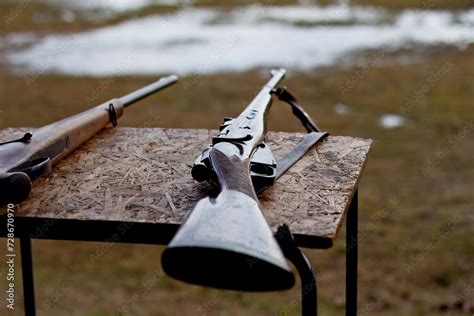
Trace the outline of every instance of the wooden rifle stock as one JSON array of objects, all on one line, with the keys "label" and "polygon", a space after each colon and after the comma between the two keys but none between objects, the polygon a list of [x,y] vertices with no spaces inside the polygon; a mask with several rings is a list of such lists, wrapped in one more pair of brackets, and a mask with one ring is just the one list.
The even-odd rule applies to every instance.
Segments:
[{"label": "wooden rifle stock", "polygon": [[217,181],[221,190],[232,190],[244,193],[256,201],[258,201],[250,176],[250,161],[248,158],[241,160],[237,155],[228,156],[219,150],[219,144],[214,147],[211,150],[210,156],[212,165],[216,173]]}]

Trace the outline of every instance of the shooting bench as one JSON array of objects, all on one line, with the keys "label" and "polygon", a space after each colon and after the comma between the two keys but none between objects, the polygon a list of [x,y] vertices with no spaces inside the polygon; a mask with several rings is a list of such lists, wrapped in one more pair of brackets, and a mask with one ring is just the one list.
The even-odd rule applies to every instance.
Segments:
[{"label": "shooting bench", "polygon": [[[29,199],[17,207],[15,214],[15,237],[20,237],[25,307],[25,314],[35,315],[33,274],[31,248],[31,238],[45,239],[154,244],[167,245],[181,224],[198,200],[208,194],[210,189],[208,183],[198,183],[191,178],[190,169],[197,154],[211,143],[211,138],[217,131],[199,129],[124,128],[109,128],[100,133],[54,167],[52,172],[36,181]],[[330,136],[317,144],[299,161],[286,172],[275,184],[260,195],[260,200],[266,220],[276,233],[282,223],[288,226],[296,247],[327,249],[333,245],[344,220],[346,221],[346,315],[357,315],[357,237],[358,221],[357,188],[371,145],[371,140],[350,137]],[[296,263],[292,260],[299,272],[302,283],[303,313],[310,314],[316,313],[316,279],[310,266],[303,259]],[[270,132],[267,136],[267,141],[277,160],[299,142],[304,134],[277,132]],[[21,134],[28,129],[1,129],[0,139],[10,139]],[[6,236],[6,214],[0,217],[0,236]]]}]

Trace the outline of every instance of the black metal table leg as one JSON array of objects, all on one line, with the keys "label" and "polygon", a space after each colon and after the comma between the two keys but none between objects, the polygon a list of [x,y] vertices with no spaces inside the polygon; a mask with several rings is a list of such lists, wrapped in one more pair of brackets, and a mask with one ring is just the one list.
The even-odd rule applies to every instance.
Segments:
[{"label": "black metal table leg", "polygon": [[35,303],[34,286],[33,271],[32,258],[31,239],[27,237],[20,237],[21,263],[22,268],[23,288],[24,300],[25,316],[35,316]]},{"label": "black metal table leg", "polygon": [[287,225],[280,225],[276,234],[276,238],[286,257],[297,269],[300,277],[301,283],[302,307],[302,316],[313,316],[317,315],[317,287],[316,276],[309,261],[302,251],[297,247],[292,235]]},{"label": "black metal table leg", "polygon": [[354,195],[347,214],[346,223],[346,316],[357,316],[357,305],[358,291],[357,286],[358,256],[358,192],[356,191]]}]

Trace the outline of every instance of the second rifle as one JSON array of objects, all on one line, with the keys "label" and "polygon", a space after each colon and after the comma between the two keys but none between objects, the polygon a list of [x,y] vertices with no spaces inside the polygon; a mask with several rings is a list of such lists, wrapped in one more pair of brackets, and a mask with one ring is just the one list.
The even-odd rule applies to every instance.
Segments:
[{"label": "second rifle", "polygon": [[18,203],[27,199],[32,187],[32,180],[50,171],[52,166],[101,130],[110,123],[115,126],[118,118],[122,116],[125,108],[142,99],[173,84],[177,81],[177,76],[171,75],[117,99],[113,99],[95,107],[70,117],[37,129],[33,132],[27,132],[20,138],[0,143],[0,205],[8,203]]}]

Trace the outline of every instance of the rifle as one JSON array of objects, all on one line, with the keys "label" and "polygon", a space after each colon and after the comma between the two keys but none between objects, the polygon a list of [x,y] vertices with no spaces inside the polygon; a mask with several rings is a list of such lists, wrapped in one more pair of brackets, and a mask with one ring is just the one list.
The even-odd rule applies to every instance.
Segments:
[{"label": "rifle", "polygon": [[33,132],[27,132],[20,138],[6,142],[0,143],[0,206],[9,203],[18,203],[27,199],[32,187],[32,180],[51,171],[52,166],[100,131],[110,123],[115,127],[117,123],[117,119],[122,116],[125,108],[142,99],[173,84],[177,81],[177,75],[171,75],[130,93],[120,98],[113,99],[83,112],[37,129]]},{"label": "rifle", "polygon": [[[216,197],[207,197],[199,201],[185,222],[180,228],[162,255],[162,265],[165,272],[170,276],[189,283],[234,290],[259,291],[288,289],[294,285],[294,277],[277,242],[263,216],[256,192],[260,192],[270,185],[311,147],[317,141],[328,133],[321,133],[309,116],[286,90],[277,86],[286,74],[285,69],[272,70],[272,77],[240,115],[236,118],[226,118],[220,128],[219,134],[212,139],[212,145],[200,154],[194,164],[192,171],[193,178],[198,181],[207,181],[218,186],[220,191]],[[266,117],[272,102],[272,93],[291,105],[294,113],[301,121],[312,137],[301,142],[283,161],[279,168],[269,148],[264,141],[266,130]]]}]

